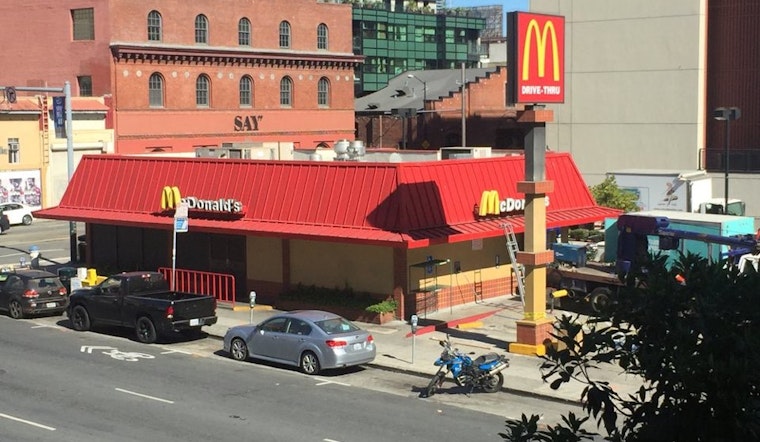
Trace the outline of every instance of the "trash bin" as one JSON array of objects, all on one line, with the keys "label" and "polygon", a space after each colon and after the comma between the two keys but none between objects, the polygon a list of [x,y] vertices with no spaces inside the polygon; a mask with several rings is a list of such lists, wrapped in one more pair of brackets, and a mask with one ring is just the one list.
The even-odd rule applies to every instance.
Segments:
[{"label": "trash bin", "polygon": [[77,268],[71,267],[60,267],[57,272],[58,276],[62,283],[66,288],[68,293],[71,293],[71,278],[77,276]]},{"label": "trash bin", "polygon": [[78,261],[83,263],[87,262],[86,255],[86,248],[87,244],[82,235],[82,236],[79,237],[79,241],[77,245]]}]

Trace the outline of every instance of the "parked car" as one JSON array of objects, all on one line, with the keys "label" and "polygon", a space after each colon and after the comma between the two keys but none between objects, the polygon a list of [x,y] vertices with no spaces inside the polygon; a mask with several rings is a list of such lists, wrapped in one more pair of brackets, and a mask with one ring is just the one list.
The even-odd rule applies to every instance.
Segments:
[{"label": "parked car", "polygon": [[10,222],[8,216],[1,211],[3,210],[0,210],[0,234],[5,234],[10,228]]},{"label": "parked car", "polygon": [[56,275],[46,271],[30,269],[19,269],[0,273],[0,309],[8,311],[10,318],[19,319],[31,315],[45,313],[62,314],[67,308],[69,304],[68,292]]},{"label": "parked car", "polygon": [[198,334],[203,326],[209,326],[217,323],[216,308],[216,299],[209,295],[171,291],[168,283],[161,273],[149,271],[135,271],[111,275],[96,286],[79,288],[71,293],[69,309],[67,313],[73,328],[78,331],[88,331],[95,325],[108,325],[126,327],[135,330],[137,339],[144,343],[155,343],[160,336],[175,332],[183,332],[190,335]]},{"label": "parked car", "polygon": [[234,360],[245,361],[250,357],[299,367],[306,374],[315,375],[321,370],[359,365],[373,361],[376,355],[376,348],[372,335],[339,315],[319,310],[303,310],[277,314],[256,325],[243,325],[232,327],[226,332],[223,342],[224,349]]},{"label": "parked car", "polygon": [[30,225],[34,220],[33,213],[32,215],[33,210],[31,207],[21,203],[9,202],[11,203],[4,203],[0,204],[0,210],[4,214],[8,216],[9,222],[12,225],[22,224],[25,225]]}]

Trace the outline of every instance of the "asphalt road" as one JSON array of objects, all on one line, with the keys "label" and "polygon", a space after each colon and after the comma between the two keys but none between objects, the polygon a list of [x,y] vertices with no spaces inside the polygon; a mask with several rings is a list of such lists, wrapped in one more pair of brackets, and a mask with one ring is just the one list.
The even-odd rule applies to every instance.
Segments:
[{"label": "asphalt road", "polygon": [[130,340],[120,334],[80,333],[34,320],[15,320],[0,315],[0,394],[4,399],[0,405],[0,431],[4,440],[104,441],[165,440],[359,441],[416,440],[499,440],[497,433],[503,430],[503,419],[497,415],[472,411],[427,400],[418,400],[363,388],[335,375],[309,377],[289,369],[258,364],[242,364],[223,357],[182,351],[175,346],[145,345]]},{"label": "asphalt road", "polygon": [[[29,260],[28,250],[30,246],[35,245],[39,248],[42,258],[40,264],[43,267],[55,264],[64,264],[70,262],[70,243],[69,222],[50,220],[36,219],[30,226],[16,225],[0,237],[0,266],[19,265],[19,258],[24,258],[28,264]],[[83,225],[77,224],[78,230],[77,235],[85,234]]]}]

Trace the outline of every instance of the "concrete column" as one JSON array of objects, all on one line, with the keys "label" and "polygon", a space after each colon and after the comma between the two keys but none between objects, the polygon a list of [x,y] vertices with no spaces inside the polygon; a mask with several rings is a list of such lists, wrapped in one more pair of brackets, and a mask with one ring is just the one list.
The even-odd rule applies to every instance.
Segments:
[{"label": "concrete column", "polygon": [[545,123],[551,121],[553,116],[552,111],[537,107],[528,109],[518,114],[518,121],[532,124],[525,141],[525,172],[526,180],[517,183],[517,192],[526,194],[525,219],[524,250],[517,253],[517,261],[525,267],[525,303],[523,320],[517,321],[517,342],[510,344],[509,351],[514,353],[543,355],[546,351],[545,343],[550,342],[554,319],[546,313],[546,266],[553,261],[553,252],[546,249],[546,194],[553,192],[553,182],[545,180]]}]

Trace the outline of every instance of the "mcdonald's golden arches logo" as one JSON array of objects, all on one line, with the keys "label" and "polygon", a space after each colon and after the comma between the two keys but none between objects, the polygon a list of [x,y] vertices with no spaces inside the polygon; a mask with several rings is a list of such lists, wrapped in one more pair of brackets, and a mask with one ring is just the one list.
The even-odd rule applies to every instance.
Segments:
[{"label": "mcdonald's golden arches logo", "polygon": [[[486,190],[482,192],[479,206],[477,205],[476,215],[481,218],[486,217],[508,215],[521,212],[525,210],[526,200],[518,198],[507,198],[501,199],[497,190]],[[545,196],[545,204],[548,208],[550,201],[549,196]]]},{"label": "mcdonald's golden arches logo", "polygon": [[508,46],[508,86],[510,103],[564,103],[564,16],[558,16],[520,12],[508,13]]},{"label": "mcdonald's golden arches logo", "polygon": [[482,193],[478,214],[481,218],[489,215],[500,215],[500,207],[499,196],[498,191],[494,190],[487,190]]},{"label": "mcdonald's golden arches logo", "polygon": [[181,195],[178,186],[165,186],[162,191],[161,202],[161,210],[172,210],[176,209],[179,205],[181,201]]}]

